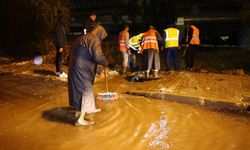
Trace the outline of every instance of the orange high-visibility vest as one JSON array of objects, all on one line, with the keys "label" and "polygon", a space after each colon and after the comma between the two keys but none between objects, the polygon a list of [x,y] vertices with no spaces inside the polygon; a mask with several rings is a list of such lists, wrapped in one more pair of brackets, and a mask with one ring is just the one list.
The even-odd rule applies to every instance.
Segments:
[{"label": "orange high-visibility vest", "polygon": [[193,33],[192,38],[190,42],[190,44],[200,45],[199,33],[199,29],[193,25],[191,25],[192,30],[193,28]]},{"label": "orange high-visibility vest", "polygon": [[120,51],[127,51],[128,49],[128,47],[126,45],[126,41],[125,40],[127,39],[125,39],[127,32],[123,32],[123,30],[119,35],[119,47]]},{"label": "orange high-visibility vest", "polygon": [[156,35],[156,32],[158,31],[151,29],[150,30],[144,33],[143,35],[142,42],[141,47],[142,45],[141,50],[142,53],[145,49],[157,49],[155,50],[159,51],[158,43]]}]

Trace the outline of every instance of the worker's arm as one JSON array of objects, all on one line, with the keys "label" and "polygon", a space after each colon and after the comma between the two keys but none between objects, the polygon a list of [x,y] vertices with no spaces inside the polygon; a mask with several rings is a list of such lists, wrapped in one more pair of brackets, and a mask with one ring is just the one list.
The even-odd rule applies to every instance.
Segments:
[{"label": "worker's arm", "polygon": [[178,40],[178,48],[181,49],[182,36],[182,35],[179,29],[178,28],[179,33]]},{"label": "worker's arm", "polygon": [[129,34],[128,31],[125,35],[125,42],[126,48],[130,49],[129,48]]},{"label": "worker's arm", "polygon": [[159,32],[157,30],[155,33],[158,43],[159,46],[161,46],[161,45],[163,41],[163,40]]},{"label": "worker's arm", "polygon": [[164,50],[165,45],[166,33],[164,30],[163,35],[163,39],[162,37],[163,40],[161,46],[161,50]]},{"label": "worker's arm", "polygon": [[187,36],[186,40],[187,44],[189,44],[192,38],[193,34],[193,30],[190,26],[189,29],[187,31]]},{"label": "worker's arm", "polygon": [[162,42],[163,39],[162,38],[159,32],[157,30],[155,34],[158,41]]}]

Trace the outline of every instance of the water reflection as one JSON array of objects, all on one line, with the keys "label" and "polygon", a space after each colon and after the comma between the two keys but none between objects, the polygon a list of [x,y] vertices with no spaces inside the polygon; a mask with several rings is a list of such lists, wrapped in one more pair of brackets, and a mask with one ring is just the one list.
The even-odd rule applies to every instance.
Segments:
[{"label": "water reflection", "polygon": [[168,134],[170,130],[170,127],[168,127],[168,120],[166,115],[164,114],[166,113],[162,113],[159,119],[159,121],[154,122],[150,124],[149,128],[144,136],[142,140],[144,143],[148,143],[148,146],[151,148],[163,150],[161,149],[169,149],[170,147],[170,142],[166,142],[168,137]]}]

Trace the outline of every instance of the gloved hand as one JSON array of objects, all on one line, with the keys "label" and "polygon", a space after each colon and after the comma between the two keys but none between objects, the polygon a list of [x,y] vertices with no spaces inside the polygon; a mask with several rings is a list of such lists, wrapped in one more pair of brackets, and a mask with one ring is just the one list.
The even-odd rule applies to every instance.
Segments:
[{"label": "gloved hand", "polygon": [[137,52],[138,54],[141,53],[141,47],[139,47]]}]

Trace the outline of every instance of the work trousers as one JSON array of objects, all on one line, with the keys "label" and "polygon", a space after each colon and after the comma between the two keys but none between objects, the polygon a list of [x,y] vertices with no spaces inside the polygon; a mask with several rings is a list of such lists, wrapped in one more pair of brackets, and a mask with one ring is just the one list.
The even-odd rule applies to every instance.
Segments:
[{"label": "work trousers", "polygon": [[180,68],[179,63],[178,48],[179,47],[173,47],[169,48],[166,48],[165,51],[165,56],[166,66],[166,70],[169,71],[170,69],[170,63],[171,55],[173,55],[174,66],[175,70],[178,70]]},{"label": "work trousers", "polygon": [[123,61],[122,63],[124,68],[126,68],[128,65],[128,58],[129,60],[128,56],[129,58],[128,51],[122,51]]},{"label": "work trousers", "polygon": [[128,63],[130,67],[132,72],[135,71],[136,67],[136,54],[133,52],[132,51],[128,58]]},{"label": "work trousers", "polygon": [[189,47],[187,49],[185,56],[186,68],[194,68],[195,62],[195,57],[197,50],[199,47],[199,45],[189,45]]},{"label": "work trousers", "polygon": [[132,71],[135,70],[136,66],[136,55],[134,53],[128,54],[128,51],[122,51],[123,61],[123,67],[124,71],[129,67],[131,67]]},{"label": "work trousers", "polygon": [[145,67],[143,67],[145,71],[151,71],[149,70],[159,71],[160,69],[160,59],[159,52],[155,49],[145,49],[143,52],[143,66]]}]

